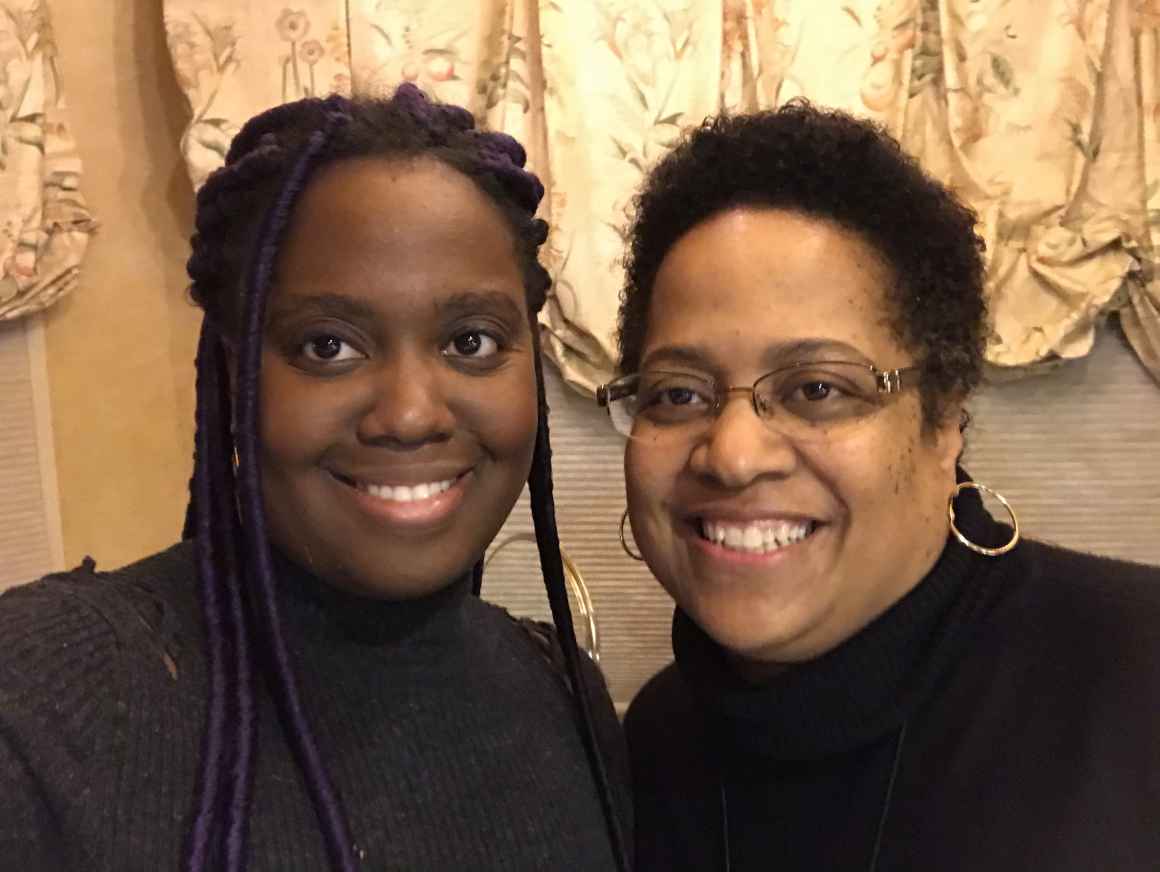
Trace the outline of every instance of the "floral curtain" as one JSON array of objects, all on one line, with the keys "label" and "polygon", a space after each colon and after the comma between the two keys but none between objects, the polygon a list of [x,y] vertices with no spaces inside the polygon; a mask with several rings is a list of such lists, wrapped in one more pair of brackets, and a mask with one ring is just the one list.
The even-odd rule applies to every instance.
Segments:
[{"label": "floral curtain", "polygon": [[44,309],[76,285],[79,267],[95,223],[79,191],[81,165],[67,120],[50,19],[45,0],[0,0],[0,224],[0,321],[15,319]]},{"label": "floral curtain", "polygon": [[281,101],[332,91],[385,95],[401,81],[416,81],[430,93],[470,108],[482,122],[521,138],[549,191],[543,210],[553,229],[546,257],[556,285],[542,318],[547,350],[572,385],[587,390],[612,373],[624,227],[633,192],[645,170],[668,149],[679,131],[720,110],[767,109],[798,95],[878,119],[932,172],[978,209],[989,252],[988,284],[995,329],[986,354],[997,369],[1011,373],[1088,353],[1099,320],[1115,311],[1145,366],[1160,380],[1160,279],[1156,266],[1160,210],[1160,0],[570,0],[299,0],[240,4],[234,0],[165,0],[166,27],[177,74],[193,108],[183,147],[195,184],[220,163],[228,140],[247,116]]}]

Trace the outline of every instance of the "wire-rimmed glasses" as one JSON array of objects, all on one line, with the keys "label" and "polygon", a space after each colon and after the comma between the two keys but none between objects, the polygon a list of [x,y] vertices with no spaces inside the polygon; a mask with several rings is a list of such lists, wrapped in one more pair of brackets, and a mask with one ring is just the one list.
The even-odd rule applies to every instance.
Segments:
[{"label": "wire-rimmed glasses", "polygon": [[890,395],[917,384],[920,367],[914,366],[883,371],[871,364],[847,361],[806,361],[782,367],[760,376],[751,386],[727,386],[706,375],[676,370],[648,370],[627,375],[597,389],[597,403],[607,408],[615,430],[628,437],[654,439],[696,436],[710,426],[732,393],[749,392],[755,415],[787,437],[806,441],[824,439],[864,421],[884,406]]}]

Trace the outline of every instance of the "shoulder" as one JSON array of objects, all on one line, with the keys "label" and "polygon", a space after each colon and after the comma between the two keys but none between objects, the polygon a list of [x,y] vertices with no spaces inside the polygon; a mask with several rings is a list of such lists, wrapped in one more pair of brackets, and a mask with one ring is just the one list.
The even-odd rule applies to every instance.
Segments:
[{"label": "shoulder", "polygon": [[571,693],[566,664],[556,629],[552,623],[514,615],[502,607],[474,597],[469,603],[472,624],[488,642],[501,650],[506,660],[539,674],[550,674],[554,681]]},{"label": "shoulder", "polygon": [[1126,717],[1142,729],[1160,729],[1160,708],[1140,708],[1140,700],[1160,698],[1160,569],[1078,552],[1039,542],[1024,542],[985,584],[995,584],[993,601],[979,627],[962,668],[980,693],[1005,694],[1027,719],[1066,720],[1069,712],[1084,711],[1084,723],[1126,723]]},{"label": "shoulder", "polygon": [[[974,806],[1036,809],[1040,833],[1116,833],[1116,852],[1153,842],[1154,827],[1133,811],[1154,805],[1160,777],[1160,708],[1154,703],[1160,696],[1160,570],[1029,541],[1004,558],[989,563],[965,584],[988,589],[989,609],[972,631],[969,647],[916,724],[910,749],[912,774],[938,770],[944,775],[932,794],[929,777],[920,785],[930,833],[943,826],[941,815],[954,808],[955,821],[974,820]],[[957,804],[954,798],[972,797],[971,809]],[[1034,834],[1027,844],[1039,844]]]},{"label": "shoulder", "polygon": [[[480,601],[478,608],[482,621],[522,664],[530,664],[535,671],[550,674],[554,682],[572,697],[574,693],[565,656],[556,627],[548,622],[516,616],[495,605]],[[581,651],[580,663],[589,700],[603,709],[612,707],[604,675],[597,663]]]},{"label": "shoulder", "polygon": [[187,629],[199,616],[188,614],[196,605],[192,544],[183,543],[114,572],[98,572],[90,559],[71,571],[51,575],[0,594],[0,639],[4,640],[4,657],[0,659],[0,720],[7,721],[23,710],[32,718],[41,707],[69,712],[69,700],[79,705],[81,700],[99,698],[120,680],[122,665],[144,661],[138,655],[143,649],[149,652],[148,662],[154,670],[172,673],[176,668],[169,642],[184,634],[177,631],[179,623]]},{"label": "shoulder", "polygon": [[197,576],[193,541],[183,541],[164,550],[117,569],[109,571],[98,570],[92,558],[86,558],[79,566],[67,571],[50,574],[39,579],[10,589],[0,594],[0,613],[9,615],[72,601],[88,602],[95,607],[102,598],[116,599],[131,596],[135,589],[143,592],[168,590],[174,580],[183,581]]},{"label": "shoulder", "polygon": [[1144,646],[1160,656],[1160,568],[1108,558],[1030,540],[1022,546],[1018,558],[1004,576],[1003,583],[1010,585],[1010,590],[1000,594],[996,616],[1009,618],[1034,639],[1065,642],[1072,646],[1079,639],[1087,640],[1089,654],[1093,645],[1114,650]]},{"label": "shoulder", "polygon": [[1062,547],[1046,542],[1032,540],[1026,543],[1029,553],[1029,559],[1040,575],[1048,576],[1061,581],[1104,588],[1116,594],[1121,593],[1131,596],[1142,596],[1160,604],[1160,593],[1155,589],[1160,580],[1160,567],[1117,559]]},{"label": "shoulder", "polygon": [[136,629],[142,619],[148,624],[157,623],[156,613],[172,613],[179,609],[186,613],[197,603],[194,549],[192,542],[184,542],[114,571],[98,571],[90,557],[71,571],[52,574],[33,582],[11,589],[0,595],[0,625],[21,635],[35,633],[42,639],[69,638],[66,628],[90,627],[95,632],[111,634],[123,644],[127,630]]},{"label": "shoulder", "polygon": [[[579,700],[567,666],[567,661],[555,625],[546,622],[514,616],[503,609],[480,601],[478,610],[514,658],[527,670],[551,682],[560,698],[564,700],[571,720],[578,728],[580,715]],[[598,664],[581,649],[579,656],[584,695],[592,722],[595,741],[607,775],[618,815],[625,832],[632,832],[632,804],[629,769],[623,734],[604,675]]]}]

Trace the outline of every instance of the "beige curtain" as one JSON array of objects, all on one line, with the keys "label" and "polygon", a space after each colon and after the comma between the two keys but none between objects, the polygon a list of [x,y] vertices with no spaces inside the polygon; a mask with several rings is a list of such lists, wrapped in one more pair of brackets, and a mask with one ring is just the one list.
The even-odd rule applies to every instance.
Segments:
[{"label": "beige curtain", "polygon": [[0,223],[0,321],[14,319],[44,309],[76,285],[79,267],[95,224],[79,190],[81,165],[67,120],[48,8],[44,0],[0,0]]},{"label": "beige curtain", "polygon": [[1127,284],[1127,301],[1120,310],[1121,323],[1133,347],[1151,374],[1160,382],[1160,0],[1136,0],[1127,27],[1134,51],[1121,61],[1122,66],[1129,67],[1129,75],[1138,82],[1138,102],[1127,100],[1135,111],[1131,117],[1138,118],[1141,129],[1138,141],[1140,151],[1139,168],[1133,175],[1144,206],[1144,226],[1148,232],[1141,247],[1141,269],[1139,275]]},{"label": "beige curtain", "polygon": [[547,349],[571,385],[586,391],[612,373],[623,233],[632,195],[645,169],[667,150],[680,130],[717,111],[773,107],[797,95],[881,120],[927,167],[978,209],[989,248],[989,289],[995,326],[987,358],[1007,374],[1088,353],[1099,320],[1116,310],[1143,363],[1160,380],[1160,281],[1156,268],[1160,197],[1160,0],[463,0],[295,0],[291,8],[255,0],[167,0],[165,14],[175,68],[193,109],[183,148],[196,184],[217,164],[241,120],[265,107],[312,92],[389,93],[400,81],[414,81],[440,98],[466,105],[485,123],[521,138],[549,191],[543,211],[553,228],[546,255],[556,286],[542,318]]}]

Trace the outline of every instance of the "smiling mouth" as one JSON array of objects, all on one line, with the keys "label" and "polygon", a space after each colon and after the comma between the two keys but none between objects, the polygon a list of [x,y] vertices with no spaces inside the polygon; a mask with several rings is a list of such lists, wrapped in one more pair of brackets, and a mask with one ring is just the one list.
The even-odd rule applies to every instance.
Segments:
[{"label": "smiling mouth", "polygon": [[389,485],[358,481],[331,471],[331,476],[342,483],[365,494],[388,503],[411,503],[423,501],[436,497],[452,488],[463,475],[443,480],[407,485]]},{"label": "smiling mouth", "polygon": [[743,523],[716,521],[699,517],[694,526],[701,539],[730,551],[752,554],[766,554],[778,551],[803,541],[816,532],[820,525],[818,521],[786,521],[770,520]]}]

